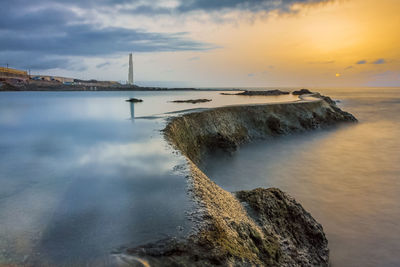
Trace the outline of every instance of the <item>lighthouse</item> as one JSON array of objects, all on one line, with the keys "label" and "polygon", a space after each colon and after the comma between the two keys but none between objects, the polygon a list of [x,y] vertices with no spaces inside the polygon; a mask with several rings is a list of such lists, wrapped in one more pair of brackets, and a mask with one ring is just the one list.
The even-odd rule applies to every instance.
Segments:
[{"label": "lighthouse", "polygon": [[134,84],[133,75],[133,66],[132,53],[130,53],[129,56],[129,67],[128,82],[129,85],[133,85]]}]

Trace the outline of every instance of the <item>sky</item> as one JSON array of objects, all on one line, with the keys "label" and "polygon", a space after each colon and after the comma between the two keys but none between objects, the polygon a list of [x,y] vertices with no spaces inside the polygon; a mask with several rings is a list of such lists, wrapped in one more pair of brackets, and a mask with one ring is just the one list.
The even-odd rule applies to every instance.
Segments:
[{"label": "sky", "polygon": [[126,81],[128,76],[128,54],[133,52],[135,81],[138,85],[177,87],[329,87],[400,86],[400,0],[175,0],[2,0],[0,11],[0,65],[29,70],[34,74],[46,74],[87,79]]}]

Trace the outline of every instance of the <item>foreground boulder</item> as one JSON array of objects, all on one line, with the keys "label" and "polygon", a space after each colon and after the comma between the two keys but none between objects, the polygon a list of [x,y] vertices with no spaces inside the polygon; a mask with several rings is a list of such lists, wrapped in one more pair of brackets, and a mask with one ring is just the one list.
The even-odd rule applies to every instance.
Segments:
[{"label": "foreground boulder", "polygon": [[214,183],[192,163],[190,179],[192,187],[192,193],[200,208],[194,219],[198,222],[198,230],[185,240],[167,239],[135,248],[128,249],[126,253],[135,259],[139,267],[144,262],[152,266],[304,266],[328,266],[328,244],[321,225],[316,222],[294,199],[277,189],[258,189],[250,191],[243,191],[236,193],[237,198]]},{"label": "foreground boulder", "polygon": [[322,227],[303,207],[287,194],[276,188],[265,189],[259,188],[249,191],[241,191],[236,193],[237,198],[244,203],[255,222],[263,229],[263,232],[273,232],[279,241],[280,247],[283,253],[282,264],[304,266],[328,266],[329,251],[327,247],[328,243]]}]

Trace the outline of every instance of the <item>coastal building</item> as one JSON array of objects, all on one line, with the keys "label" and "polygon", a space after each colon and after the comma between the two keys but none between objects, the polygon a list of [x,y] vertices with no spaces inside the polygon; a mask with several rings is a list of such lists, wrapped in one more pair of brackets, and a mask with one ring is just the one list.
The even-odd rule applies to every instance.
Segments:
[{"label": "coastal building", "polygon": [[128,82],[129,85],[133,85],[134,84],[133,75],[133,64],[132,53],[130,53],[129,56],[129,67]]},{"label": "coastal building", "polygon": [[63,77],[57,76],[39,75],[30,75],[30,79],[38,81],[42,81],[57,82],[68,85],[70,85],[74,84],[74,79],[72,78]]},{"label": "coastal building", "polygon": [[27,83],[29,79],[29,75],[28,74],[26,71],[9,68],[0,67],[0,81],[15,82],[20,82]]}]

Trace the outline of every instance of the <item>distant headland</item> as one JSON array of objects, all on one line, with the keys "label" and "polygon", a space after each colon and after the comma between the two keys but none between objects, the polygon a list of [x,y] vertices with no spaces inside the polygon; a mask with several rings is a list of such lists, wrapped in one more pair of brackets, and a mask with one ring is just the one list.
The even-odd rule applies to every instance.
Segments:
[{"label": "distant headland", "polygon": [[30,75],[27,71],[10,68],[0,67],[0,91],[146,91],[148,90],[153,91],[176,90],[196,90],[193,88],[172,88],[150,87],[143,87],[130,83],[124,84],[114,81],[100,81],[92,79],[88,80],[56,76],[44,75]]}]

